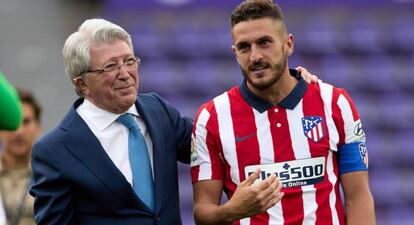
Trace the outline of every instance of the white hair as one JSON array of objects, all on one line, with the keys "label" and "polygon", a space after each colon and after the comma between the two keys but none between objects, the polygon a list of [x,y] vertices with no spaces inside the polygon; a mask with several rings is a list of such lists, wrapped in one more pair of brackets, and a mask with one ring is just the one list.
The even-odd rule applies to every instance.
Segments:
[{"label": "white hair", "polygon": [[[66,41],[62,50],[65,69],[66,74],[69,75],[71,82],[76,77],[81,75],[89,69],[90,65],[90,47],[92,43],[110,43],[116,40],[122,40],[126,42],[133,52],[131,36],[121,27],[104,19],[88,19],[82,23],[78,30],[69,36]],[[81,95],[81,93],[76,89],[76,94]]]}]

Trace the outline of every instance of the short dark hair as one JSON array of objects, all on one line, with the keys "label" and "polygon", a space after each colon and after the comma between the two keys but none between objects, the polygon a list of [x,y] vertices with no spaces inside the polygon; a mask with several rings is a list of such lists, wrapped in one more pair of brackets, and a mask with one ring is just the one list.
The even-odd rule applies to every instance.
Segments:
[{"label": "short dark hair", "polygon": [[284,22],[283,15],[279,6],[272,0],[245,0],[237,6],[231,15],[231,26],[232,28],[237,24],[241,22],[256,19],[266,18],[267,17]]},{"label": "short dark hair", "polygon": [[41,111],[42,111],[41,107],[36,99],[33,94],[25,90],[21,89],[17,89],[18,94],[23,105],[24,103],[27,104],[28,104],[32,107],[36,121],[39,122],[40,122]]}]

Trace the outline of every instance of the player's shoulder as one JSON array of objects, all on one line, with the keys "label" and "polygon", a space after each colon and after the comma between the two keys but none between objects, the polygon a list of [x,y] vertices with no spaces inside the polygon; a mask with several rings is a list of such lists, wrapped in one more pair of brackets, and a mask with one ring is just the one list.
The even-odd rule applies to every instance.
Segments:
[{"label": "player's shoulder", "polygon": [[328,83],[321,80],[318,80],[318,82],[312,82],[308,85],[308,89],[312,91],[316,91],[322,94],[323,93],[332,93],[335,95],[339,95],[347,92],[344,88],[335,86],[334,84]]}]

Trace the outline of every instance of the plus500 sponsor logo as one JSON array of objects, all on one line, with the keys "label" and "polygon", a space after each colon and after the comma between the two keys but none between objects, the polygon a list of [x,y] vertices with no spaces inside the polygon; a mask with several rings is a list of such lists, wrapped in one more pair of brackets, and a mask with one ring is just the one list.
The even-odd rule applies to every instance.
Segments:
[{"label": "plus500 sponsor logo", "polygon": [[324,180],[324,157],[319,157],[321,158],[291,161],[287,162],[270,164],[253,166],[246,167],[246,175],[249,176],[255,171],[250,169],[261,167],[260,177],[254,182],[256,183],[264,180],[272,174],[274,174],[278,177],[285,187],[290,187],[301,186],[319,183]]}]

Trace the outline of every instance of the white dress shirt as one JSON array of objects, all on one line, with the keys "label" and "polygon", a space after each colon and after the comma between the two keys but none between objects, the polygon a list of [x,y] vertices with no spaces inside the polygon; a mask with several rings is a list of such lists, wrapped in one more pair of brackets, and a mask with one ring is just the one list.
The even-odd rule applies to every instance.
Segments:
[{"label": "white dress shirt", "polygon": [[[91,102],[85,99],[84,101],[76,110],[81,117],[86,123],[101,144],[106,153],[116,166],[122,173],[130,184],[132,185],[132,175],[128,151],[128,137],[129,131],[127,127],[115,121],[121,114],[116,114],[99,108]],[[126,113],[132,113],[145,139],[149,155],[152,172],[153,175],[153,144],[146,126],[142,118],[138,113],[134,103],[134,105],[130,107]]]}]

